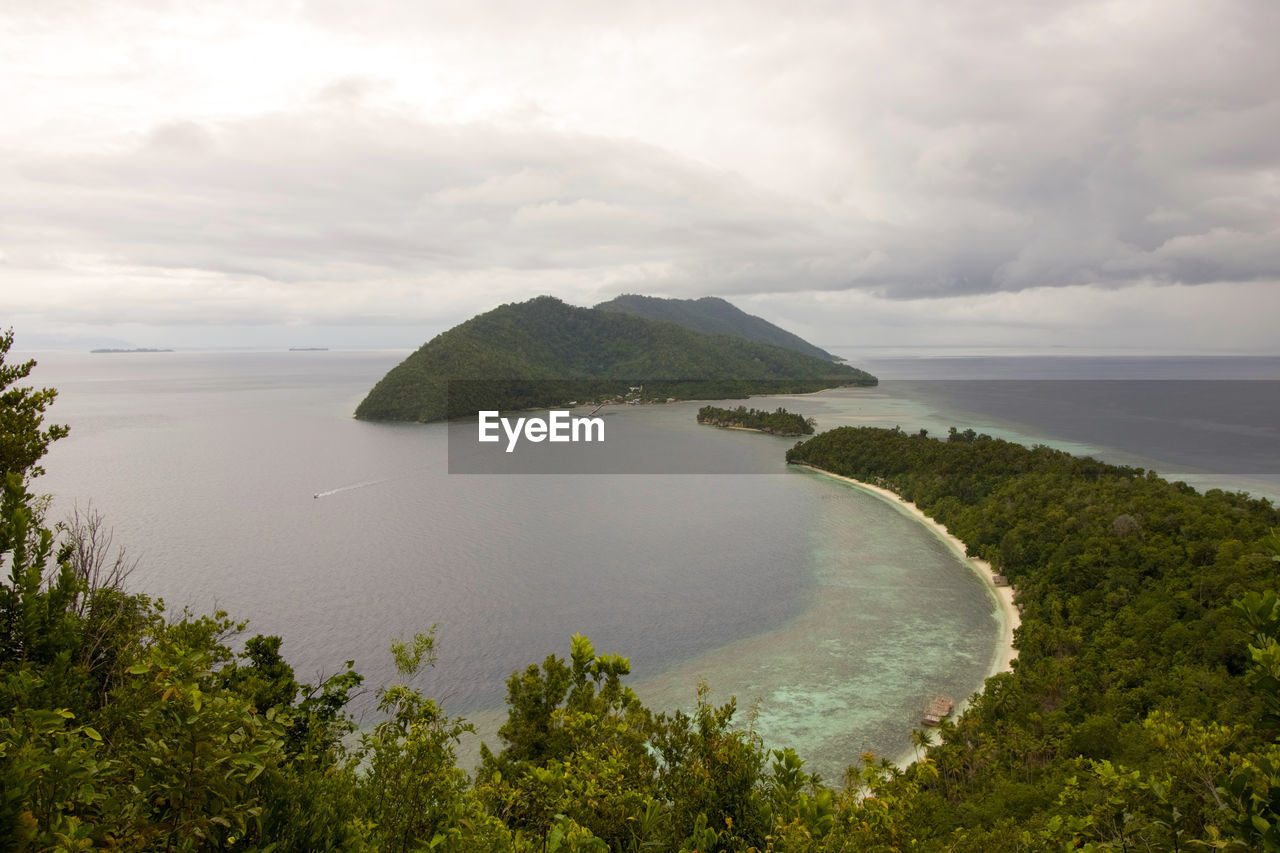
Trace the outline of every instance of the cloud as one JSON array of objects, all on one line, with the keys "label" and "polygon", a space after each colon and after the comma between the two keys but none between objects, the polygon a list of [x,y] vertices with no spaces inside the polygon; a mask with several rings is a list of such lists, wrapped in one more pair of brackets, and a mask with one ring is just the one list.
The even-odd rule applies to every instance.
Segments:
[{"label": "cloud", "polygon": [[193,322],[431,323],[545,291],[585,303],[624,291],[785,299],[785,294],[860,293],[880,301],[965,300],[1057,288],[1065,295],[1166,285],[1168,298],[1194,301],[1184,286],[1280,283],[1280,58],[1268,36],[1280,29],[1280,8],[1269,2],[1093,0],[1044,5],[1013,2],[806,3],[788,10],[768,3],[531,6],[496,2],[440,6],[373,0],[355,12],[348,4],[52,4],[11,17],[17,51],[0,65],[16,81],[9,125],[0,134],[0,282],[32,283],[20,302],[34,314],[71,312],[103,322],[189,317]]},{"label": "cloud", "polygon": [[1257,282],[1204,286],[1141,284],[1125,288],[1063,286],[914,300],[886,300],[857,290],[758,295],[738,300],[742,309],[770,318],[821,346],[855,348],[859,357],[875,357],[887,348],[919,352],[935,347],[960,347],[997,353],[1012,348],[1070,353],[1090,349],[1174,354],[1181,352],[1243,353],[1274,350],[1274,318],[1280,315],[1280,288]]},{"label": "cloud", "polygon": [[569,287],[589,290],[608,282],[662,274],[668,286],[699,284],[728,285],[749,266],[783,274],[823,244],[811,211],[748,186],[739,179],[642,144],[559,133],[430,124],[389,113],[302,111],[210,125],[181,122],[153,128],[128,150],[106,154],[13,159],[0,239],[22,249],[6,261],[61,266],[65,275],[97,265],[105,282],[130,270],[163,275],[180,298],[223,276],[228,280],[256,279],[264,289],[296,290],[300,299],[332,298],[334,287],[367,290],[371,305],[383,297],[374,282],[417,283],[425,292],[472,284],[481,273],[518,288],[511,276],[528,273],[526,288],[553,272]]}]

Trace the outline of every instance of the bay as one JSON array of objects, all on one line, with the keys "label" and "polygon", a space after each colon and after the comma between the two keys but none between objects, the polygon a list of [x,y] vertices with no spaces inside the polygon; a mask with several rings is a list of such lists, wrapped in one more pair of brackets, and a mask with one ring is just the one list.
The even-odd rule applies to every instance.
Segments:
[{"label": "bay", "polygon": [[[639,455],[611,475],[449,475],[444,425],[367,424],[349,416],[370,385],[405,355],[400,352],[182,352],[101,355],[41,352],[34,382],[61,389],[51,419],[72,425],[72,435],[54,446],[37,489],[55,496],[51,518],[92,501],[140,563],[130,586],[200,612],[219,607],[251,622],[250,631],[283,635],[285,654],[303,680],[314,680],[353,658],[371,689],[354,706],[369,721],[373,687],[390,682],[389,639],[436,625],[441,659],[419,685],[452,712],[475,720],[492,745],[508,674],[553,653],[564,655],[574,632],[633,660],[633,684],[656,709],[691,706],[698,681],[706,681],[716,702],[734,696],[770,746],[795,746],[824,777],[835,778],[865,750],[901,759],[924,702],[937,691],[962,697],[981,686],[1000,627],[986,587],[920,525],[865,492],[781,464],[789,440],[697,426],[694,402],[608,411],[610,436],[635,436]],[[823,429],[855,422],[943,432],[952,424],[1079,452],[1134,453],[1077,435],[1071,424],[1041,424],[951,387],[952,359],[930,366],[915,358],[909,371],[889,364],[882,386],[751,402],[811,414]],[[1224,429],[1240,426],[1231,399],[1219,402]],[[1113,399],[1141,401],[1119,385],[1110,385]],[[948,381],[893,378],[922,370]],[[1241,471],[1218,474],[1238,483]]]}]

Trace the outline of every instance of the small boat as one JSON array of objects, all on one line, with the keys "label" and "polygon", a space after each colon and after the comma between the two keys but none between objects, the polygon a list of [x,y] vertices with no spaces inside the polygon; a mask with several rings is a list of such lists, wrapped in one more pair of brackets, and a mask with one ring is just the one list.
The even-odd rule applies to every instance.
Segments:
[{"label": "small boat", "polygon": [[940,725],[941,721],[950,715],[954,709],[955,703],[953,699],[947,696],[939,694],[928,703],[922,721],[922,725],[933,727]]}]

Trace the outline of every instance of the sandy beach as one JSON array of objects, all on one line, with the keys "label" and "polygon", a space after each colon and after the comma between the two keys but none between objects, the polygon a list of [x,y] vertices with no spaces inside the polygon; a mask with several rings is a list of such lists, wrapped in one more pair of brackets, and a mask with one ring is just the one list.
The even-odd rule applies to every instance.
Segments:
[{"label": "sandy beach", "polygon": [[[887,489],[833,473],[824,469],[809,465],[797,465],[807,468],[827,477],[841,481],[875,495],[915,518],[932,530],[938,537],[986,583],[990,592],[997,602],[1001,629],[1001,638],[993,654],[989,675],[1011,671],[1011,663],[1017,656],[1013,646],[1015,629],[1020,625],[1020,614],[1014,600],[1015,592],[1011,586],[995,586],[993,569],[987,561],[968,556],[963,542],[948,531],[946,527],[934,520],[913,504]],[[956,713],[963,709],[958,706]]]},{"label": "sandy beach", "polygon": [[789,434],[771,433],[761,429],[736,426],[725,426],[717,424],[699,422],[699,425],[707,426],[719,429],[725,429],[754,432],[781,438],[785,438],[802,439],[806,437],[804,434]]},{"label": "sandy beach", "polygon": [[[872,494],[921,522],[942,541],[983,580],[998,606],[997,611],[1000,624],[1000,639],[993,653],[987,677],[1011,670],[1011,665],[1016,656],[1014,645],[1014,631],[1020,624],[1020,613],[1015,602],[1015,590],[1009,586],[995,586],[993,569],[987,561],[968,556],[964,543],[941,524],[924,513],[919,507],[887,489],[837,474],[812,465],[796,464],[823,476],[842,481],[854,487]],[[918,759],[918,754],[914,749],[897,756],[893,763],[899,767],[905,767]],[[958,717],[966,707],[968,697],[960,697],[952,718]]]}]

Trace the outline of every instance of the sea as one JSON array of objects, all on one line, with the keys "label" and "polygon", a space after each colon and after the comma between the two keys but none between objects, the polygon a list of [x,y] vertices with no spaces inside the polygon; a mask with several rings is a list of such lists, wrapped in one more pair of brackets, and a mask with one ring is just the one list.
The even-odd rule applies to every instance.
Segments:
[{"label": "sea", "polygon": [[[498,749],[507,677],[552,655],[566,656],[574,633],[632,661],[629,683],[654,710],[692,709],[701,688],[713,704],[736,702],[738,724],[757,733],[767,748],[793,747],[813,771],[834,782],[866,754],[910,761],[910,734],[934,694],[968,698],[991,671],[1003,625],[991,590],[936,535],[890,503],[821,474],[787,468],[782,458],[794,439],[698,426],[695,402],[610,407],[602,415],[615,464],[605,473],[451,474],[447,425],[359,423],[351,413],[372,384],[406,355],[404,351],[195,351],[93,354],[51,351],[30,353],[39,363],[29,381],[60,391],[48,419],[71,426],[70,436],[53,445],[35,489],[51,496],[50,520],[78,511],[99,511],[132,561],[129,589],[162,598],[169,613],[223,611],[250,624],[245,634],[277,634],[300,680],[315,682],[355,661],[366,687],[350,708],[364,726],[376,722],[376,692],[394,681],[390,641],[434,629],[438,660],[414,684],[478,729],[460,748],[463,764],[472,763],[481,740]],[[1280,358],[828,348],[882,378],[879,386],[749,401],[753,407],[790,409],[816,419],[820,430],[847,424],[885,426],[942,435],[952,426],[1150,469],[1202,489],[1221,488],[1280,499]]]}]

